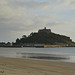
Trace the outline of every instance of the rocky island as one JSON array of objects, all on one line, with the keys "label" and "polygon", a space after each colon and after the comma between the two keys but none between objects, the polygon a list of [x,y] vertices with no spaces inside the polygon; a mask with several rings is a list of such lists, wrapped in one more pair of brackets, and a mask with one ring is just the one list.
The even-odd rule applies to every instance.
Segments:
[{"label": "rocky island", "polygon": [[6,43],[2,42],[0,43],[0,47],[75,47],[75,42],[72,41],[72,39],[70,39],[70,37],[63,35],[57,34],[52,32],[51,29],[46,29],[46,27],[43,28],[45,29],[39,29],[38,32],[33,32],[29,34],[31,35],[25,36],[27,35],[23,35],[22,38],[17,38],[15,42],[11,43],[10,42]]},{"label": "rocky island", "polygon": [[34,32],[30,33],[30,35],[29,36],[23,35],[22,38],[17,38],[15,44],[14,42],[14,46],[17,45],[15,46],[28,47],[58,47],[71,46],[75,46],[74,42],[70,39],[70,37],[63,35],[58,34],[51,32],[51,29],[46,29],[46,27],[43,28],[45,29],[39,29],[38,32]]}]

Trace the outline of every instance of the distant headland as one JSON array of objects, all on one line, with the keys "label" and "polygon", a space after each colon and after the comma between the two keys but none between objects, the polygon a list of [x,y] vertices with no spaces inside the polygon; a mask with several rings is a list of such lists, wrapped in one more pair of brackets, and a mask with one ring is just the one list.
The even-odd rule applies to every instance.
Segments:
[{"label": "distant headland", "polygon": [[11,44],[9,41],[7,44],[3,43],[0,43],[0,46],[11,47],[71,47],[69,46],[73,47],[71,46],[75,47],[75,43],[70,39],[70,37],[63,35],[58,34],[51,32],[51,29],[46,29],[46,27],[43,28],[45,29],[39,29],[38,32],[33,32],[29,34],[31,35],[25,36],[27,35],[23,35],[22,38],[17,38],[15,42]]}]

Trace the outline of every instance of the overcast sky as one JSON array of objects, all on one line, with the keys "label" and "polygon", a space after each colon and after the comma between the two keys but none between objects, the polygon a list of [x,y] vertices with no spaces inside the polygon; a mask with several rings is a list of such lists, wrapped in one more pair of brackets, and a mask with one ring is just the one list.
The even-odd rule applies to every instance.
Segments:
[{"label": "overcast sky", "polygon": [[15,38],[21,38],[23,34],[24,35],[28,35],[32,32],[37,32],[39,28],[40,29],[43,29],[41,28],[47,27],[49,30],[49,27],[52,31],[53,32],[64,35],[70,36],[73,41],[75,41],[75,0],[0,0],[0,42],[4,41],[5,42],[13,42],[17,39]]}]

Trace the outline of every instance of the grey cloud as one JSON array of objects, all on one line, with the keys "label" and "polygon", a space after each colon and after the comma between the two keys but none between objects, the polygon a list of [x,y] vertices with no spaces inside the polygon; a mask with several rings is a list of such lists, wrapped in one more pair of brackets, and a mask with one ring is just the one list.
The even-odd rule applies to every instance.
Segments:
[{"label": "grey cloud", "polygon": [[74,9],[75,9],[75,1],[71,2],[71,8]]},{"label": "grey cloud", "polygon": [[74,25],[75,23],[74,21],[68,22],[70,21],[66,22],[51,22],[46,24],[46,26],[52,26],[63,25]]},{"label": "grey cloud", "polygon": [[14,2],[13,0],[12,5],[12,6],[15,5],[15,6],[24,7],[30,9],[30,8],[33,9],[37,9],[35,10],[40,9],[46,9],[50,7],[51,5],[52,4],[48,1],[44,2],[37,2],[32,0],[30,1],[26,1],[22,0],[22,1],[17,0]]},{"label": "grey cloud", "polygon": [[[15,40],[15,38],[20,37],[21,37],[22,34],[28,34],[33,31],[33,32],[38,30],[39,29],[45,27],[43,26],[48,26],[59,25],[64,24],[66,23],[62,23],[56,22],[58,19],[59,18],[57,14],[56,16],[56,12],[55,14],[53,13],[49,14],[51,13],[45,13],[44,15],[40,14],[42,10],[42,14],[44,9],[45,10],[47,9],[49,10],[46,11],[52,11],[52,9],[49,9],[48,8],[52,6],[53,6],[53,8],[55,8],[55,4],[54,6],[50,3],[50,1],[41,2],[37,1],[37,2],[34,0],[0,0],[0,32],[1,36],[3,36],[3,38],[1,37],[1,39],[6,39],[5,40],[6,42],[7,37],[11,38],[7,40],[13,40],[11,39]],[[38,13],[39,10],[40,13]],[[37,13],[36,12],[37,9]]]}]

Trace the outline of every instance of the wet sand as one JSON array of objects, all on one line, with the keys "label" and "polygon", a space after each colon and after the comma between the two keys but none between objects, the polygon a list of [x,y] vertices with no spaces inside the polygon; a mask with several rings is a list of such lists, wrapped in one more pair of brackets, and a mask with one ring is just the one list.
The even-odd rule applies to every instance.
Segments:
[{"label": "wet sand", "polygon": [[24,59],[12,58],[8,58],[0,57],[0,75],[75,75],[75,63],[62,62],[58,61],[52,61],[38,60]]}]

